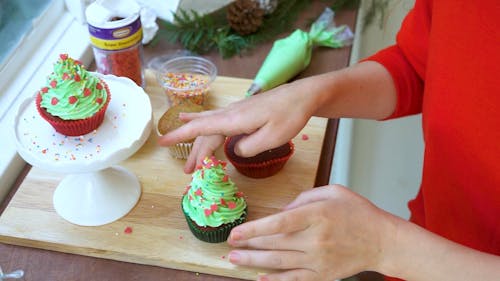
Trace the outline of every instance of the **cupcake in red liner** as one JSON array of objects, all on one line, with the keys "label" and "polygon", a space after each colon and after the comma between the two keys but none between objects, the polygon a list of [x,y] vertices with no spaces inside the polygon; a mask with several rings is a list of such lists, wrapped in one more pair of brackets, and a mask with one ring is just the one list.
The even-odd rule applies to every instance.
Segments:
[{"label": "cupcake in red liner", "polygon": [[242,192],[239,192],[235,184],[225,172],[226,162],[215,159],[215,156],[204,160],[202,165],[193,173],[190,185],[186,187],[186,190],[182,198],[181,207],[186,219],[189,228],[195,237],[205,242],[214,243],[218,243],[226,241],[230,233],[231,229],[245,221],[247,216],[247,205]]},{"label": "cupcake in red liner", "polygon": [[262,152],[252,157],[244,157],[238,156],[235,152],[235,144],[246,135],[236,135],[238,136],[227,137],[224,146],[224,151],[227,158],[239,172],[246,176],[253,178],[265,178],[274,175],[279,172],[294,153],[294,145],[292,141],[290,141],[276,148]]},{"label": "cupcake in red liner", "polygon": [[39,113],[56,131],[64,135],[71,136],[77,136],[87,134],[98,128],[102,123],[111,98],[111,94],[106,83],[92,73],[88,72],[80,62],[69,57],[63,53],[54,65],[54,71],[48,76],[47,85],[39,90],[36,97],[36,106]]}]

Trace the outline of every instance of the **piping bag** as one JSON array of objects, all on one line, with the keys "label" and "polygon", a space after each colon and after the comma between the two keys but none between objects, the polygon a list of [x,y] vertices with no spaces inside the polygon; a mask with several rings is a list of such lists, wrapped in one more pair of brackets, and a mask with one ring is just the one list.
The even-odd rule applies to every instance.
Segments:
[{"label": "piping bag", "polygon": [[317,20],[312,24],[309,33],[299,29],[295,30],[292,34],[285,38],[276,40],[253,81],[245,96],[248,97],[268,90],[285,83],[306,68],[310,64],[313,46],[321,46],[335,48],[340,48],[352,44],[353,34],[349,27],[345,25],[337,27],[334,22],[334,13],[330,8],[326,8]]}]

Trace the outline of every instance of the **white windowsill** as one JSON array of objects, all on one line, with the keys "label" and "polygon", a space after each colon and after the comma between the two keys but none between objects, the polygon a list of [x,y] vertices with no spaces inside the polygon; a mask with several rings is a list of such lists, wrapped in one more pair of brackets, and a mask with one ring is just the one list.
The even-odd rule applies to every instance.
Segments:
[{"label": "white windowsill", "polygon": [[[21,67],[13,67],[8,64],[1,73],[0,86],[1,93],[0,100],[0,202],[4,198],[26,163],[17,153],[13,133],[13,119],[19,105],[23,100],[32,95],[45,84],[46,77],[52,70],[53,64],[61,53],[67,53],[72,57],[81,61],[85,65],[89,65],[93,57],[89,42],[87,26],[77,21],[64,9],[62,14],[56,15],[57,22],[50,26],[49,32],[44,32],[41,38],[31,34],[23,41],[38,42],[35,49],[28,51],[26,58],[22,62]],[[23,48],[22,44],[19,49]]]}]

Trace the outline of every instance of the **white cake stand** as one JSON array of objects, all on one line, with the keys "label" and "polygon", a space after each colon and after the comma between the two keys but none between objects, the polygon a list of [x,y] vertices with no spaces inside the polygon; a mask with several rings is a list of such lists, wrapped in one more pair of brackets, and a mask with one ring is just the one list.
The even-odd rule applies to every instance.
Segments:
[{"label": "white cake stand", "polygon": [[152,108],[148,95],[130,79],[108,75],[95,74],[102,77],[109,87],[111,94],[111,100],[106,113],[104,121],[98,129],[85,135],[75,137],[60,135],[37,112],[34,97],[29,98],[21,104],[15,118],[14,132],[18,151],[25,161],[38,168],[65,174],[64,178],[59,184],[54,192],[53,201],[55,210],[61,217],[74,224],[85,226],[96,226],[106,224],[117,220],[124,216],[135,206],[141,194],[141,186],[136,176],[125,168],[115,165],[134,154],[146,141],[152,129]]}]

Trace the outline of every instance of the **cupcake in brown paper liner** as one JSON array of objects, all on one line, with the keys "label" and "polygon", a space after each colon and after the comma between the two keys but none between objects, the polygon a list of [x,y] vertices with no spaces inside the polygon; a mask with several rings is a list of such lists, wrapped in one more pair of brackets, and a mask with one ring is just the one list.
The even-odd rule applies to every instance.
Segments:
[{"label": "cupcake in brown paper liner", "polygon": [[[176,105],[170,107],[160,118],[158,122],[157,130],[159,135],[163,135],[180,127],[186,123],[179,119],[179,113],[184,112],[200,112],[204,110],[203,106],[187,101],[186,102]],[[195,139],[191,139],[168,147],[170,153],[174,158],[183,159],[187,159],[191,151]]]},{"label": "cupcake in brown paper liner", "polygon": [[248,177],[255,178],[263,178],[272,176],[279,172],[294,153],[294,145],[292,141],[290,141],[280,146],[260,153],[252,157],[244,157],[238,156],[235,152],[235,146],[238,141],[242,139],[246,135],[236,135],[238,136],[227,137],[224,144],[224,151],[227,158],[236,169],[242,174]]}]

